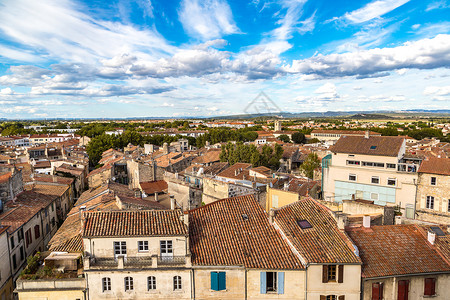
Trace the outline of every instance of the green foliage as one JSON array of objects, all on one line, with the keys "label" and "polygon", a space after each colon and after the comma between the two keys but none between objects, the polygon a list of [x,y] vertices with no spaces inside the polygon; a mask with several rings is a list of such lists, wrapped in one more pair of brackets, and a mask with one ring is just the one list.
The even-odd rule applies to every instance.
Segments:
[{"label": "green foliage", "polygon": [[244,163],[251,163],[253,167],[260,166],[265,166],[273,169],[277,169],[280,164],[279,160],[280,160],[283,154],[284,150],[280,145],[276,144],[274,148],[268,145],[264,145],[260,152],[255,145],[246,145],[239,141],[236,145],[229,143],[222,146],[222,151],[220,155],[221,161],[227,162],[231,165],[239,162]]},{"label": "green foliage", "polygon": [[203,135],[198,137],[196,141],[196,146],[199,148],[204,147],[206,140],[213,144],[232,141],[243,142],[254,141],[258,136],[257,132],[251,130],[247,128],[244,129],[232,130],[225,128],[221,128],[217,129],[216,128],[208,130],[210,131]]},{"label": "green foliage", "polygon": [[304,142],[305,140],[305,135],[303,133],[299,132],[294,132],[296,133],[292,134],[292,141],[295,143],[299,144]]},{"label": "green foliage", "polygon": [[300,167],[300,168],[304,173],[307,177],[313,179],[314,174],[314,170],[320,167],[320,161],[316,153],[309,153],[306,159]]},{"label": "green foliage", "polygon": [[49,277],[53,275],[53,268],[49,266],[45,266],[43,269],[43,271],[44,275]]},{"label": "green foliage", "polygon": [[279,136],[278,135],[278,139],[285,143],[290,143],[291,141],[288,135],[284,134],[283,134]]}]

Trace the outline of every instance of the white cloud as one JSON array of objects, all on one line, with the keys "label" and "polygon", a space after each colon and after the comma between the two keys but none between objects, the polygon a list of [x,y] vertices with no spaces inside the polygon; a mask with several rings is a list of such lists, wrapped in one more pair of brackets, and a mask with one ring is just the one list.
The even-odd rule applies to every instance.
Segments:
[{"label": "white cloud", "polygon": [[379,48],[357,51],[349,53],[324,55],[319,55],[303,60],[294,60],[291,66],[283,68],[287,71],[292,73],[315,74],[322,77],[331,77],[352,76],[356,75],[365,76],[403,68],[408,69],[416,68],[419,69],[425,69],[450,66],[450,35],[439,35],[431,39],[424,39],[412,42],[407,42],[400,46],[392,48]]},{"label": "white cloud", "polygon": [[231,9],[227,2],[223,0],[208,0],[204,1],[194,0],[183,0],[181,4],[181,8],[179,11],[179,19],[182,24],[184,29],[191,35],[203,40],[207,40],[221,37],[221,36],[240,32],[234,21]]},{"label": "white cloud", "polygon": [[436,1],[429,4],[428,5],[425,11],[429,11],[437,9],[443,9],[450,8],[450,5],[447,4],[446,1],[442,0],[440,1]]},{"label": "white cloud", "polygon": [[450,86],[439,86],[441,87],[435,86],[430,86],[425,88],[424,93],[426,95],[446,96],[450,95]]},{"label": "white cloud", "polygon": [[14,91],[10,88],[8,88],[10,87],[6,88],[0,90],[0,95],[13,95],[14,93]]},{"label": "white cloud", "polygon": [[410,0],[378,0],[369,3],[365,6],[361,8],[351,12],[345,14],[344,17],[347,20],[353,23],[361,23],[366,22],[375,18],[377,18],[395,9],[400,6],[404,5],[406,3]]}]

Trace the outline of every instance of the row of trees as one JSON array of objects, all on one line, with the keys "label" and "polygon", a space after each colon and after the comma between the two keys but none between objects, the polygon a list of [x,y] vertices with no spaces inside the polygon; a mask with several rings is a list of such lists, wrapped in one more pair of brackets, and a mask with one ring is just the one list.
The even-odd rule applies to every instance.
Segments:
[{"label": "row of trees", "polygon": [[260,150],[254,145],[246,145],[241,142],[235,143],[237,144],[228,143],[222,146],[222,151],[220,157],[221,161],[227,162],[232,165],[238,162],[247,163],[251,164],[255,167],[260,166],[264,166],[268,167],[272,169],[278,169],[280,164],[280,160],[283,154],[283,149],[280,145],[276,144],[274,148],[268,145],[264,145]]}]

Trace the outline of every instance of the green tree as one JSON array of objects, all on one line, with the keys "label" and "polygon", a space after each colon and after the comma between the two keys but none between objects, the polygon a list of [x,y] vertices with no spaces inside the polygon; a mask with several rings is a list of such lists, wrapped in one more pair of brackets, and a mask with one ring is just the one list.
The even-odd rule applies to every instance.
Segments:
[{"label": "green tree", "polygon": [[316,153],[309,153],[306,159],[300,167],[307,177],[313,179],[314,174],[314,170],[320,167],[320,161]]},{"label": "green tree", "polygon": [[291,140],[290,139],[288,135],[284,134],[283,134],[279,136],[278,135],[278,139],[285,143],[290,143]]},{"label": "green tree", "polygon": [[292,141],[295,143],[299,144],[304,142],[305,140],[305,135],[303,133],[299,132],[294,132],[296,133],[292,134]]}]

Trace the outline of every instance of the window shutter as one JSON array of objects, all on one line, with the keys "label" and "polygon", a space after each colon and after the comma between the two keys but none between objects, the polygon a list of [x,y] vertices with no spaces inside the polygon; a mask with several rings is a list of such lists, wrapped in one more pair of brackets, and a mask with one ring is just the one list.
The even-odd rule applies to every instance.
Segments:
[{"label": "window shutter", "polygon": [[408,280],[400,280],[398,283],[398,295],[397,299],[400,300],[408,300]]},{"label": "window shutter", "polygon": [[226,288],[226,272],[218,272],[218,290],[225,290]]},{"label": "window shutter", "polygon": [[328,281],[328,267],[327,265],[323,265],[322,283],[327,283]]},{"label": "window shutter", "polygon": [[435,294],[435,278],[425,278],[425,286],[424,295],[431,296]]},{"label": "window shutter", "polygon": [[216,272],[211,272],[211,289],[217,291],[219,290],[218,275],[218,273]]},{"label": "window shutter", "polygon": [[277,290],[278,288],[278,294],[284,294],[284,277],[285,273],[283,272],[279,272],[277,273],[278,279],[278,285]]},{"label": "window shutter", "polygon": [[345,300],[345,295],[340,295],[338,298],[338,300]]},{"label": "window shutter", "polygon": [[384,283],[380,282],[379,285],[379,299],[383,299],[383,293]]},{"label": "window shutter", "polygon": [[266,294],[266,272],[261,272],[260,275],[260,293],[262,294]]},{"label": "window shutter", "polygon": [[382,299],[380,297],[380,284],[378,283],[373,283],[372,286],[372,300],[378,300]]},{"label": "window shutter", "polygon": [[326,300],[326,296],[324,295],[320,295],[320,300]]},{"label": "window shutter", "polygon": [[338,268],[338,283],[343,283],[344,275],[344,265],[339,265]]}]

